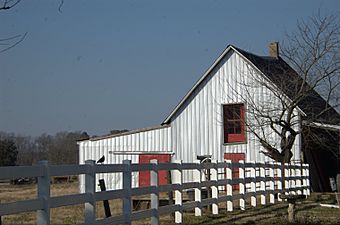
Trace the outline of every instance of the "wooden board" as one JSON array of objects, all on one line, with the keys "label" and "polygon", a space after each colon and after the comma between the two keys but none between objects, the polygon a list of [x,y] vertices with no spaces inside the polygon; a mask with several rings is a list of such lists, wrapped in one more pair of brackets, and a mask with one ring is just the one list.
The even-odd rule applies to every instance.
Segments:
[{"label": "wooden board", "polygon": [[[227,160],[231,160],[233,162],[239,162],[241,160],[245,160],[245,154],[243,153],[225,153],[224,155],[224,159]],[[239,168],[233,168],[232,171],[232,178],[238,179],[239,177]],[[239,191],[239,185],[233,185],[233,191]]]},{"label": "wooden board", "polygon": [[[150,161],[154,159],[158,160],[158,163],[163,163],[172,161],[171,160],[171,155],[169,154],[140,154],[139,157],[139,163],[141,164],[145,164],[150,163]],[[151,186],[150,185],[150,171],[143,171],[139,172],[139,187]],[[168,171],[162,170],[158,173],[159,185],[163,185],[168,183],[167,177],[168,175]]]}]

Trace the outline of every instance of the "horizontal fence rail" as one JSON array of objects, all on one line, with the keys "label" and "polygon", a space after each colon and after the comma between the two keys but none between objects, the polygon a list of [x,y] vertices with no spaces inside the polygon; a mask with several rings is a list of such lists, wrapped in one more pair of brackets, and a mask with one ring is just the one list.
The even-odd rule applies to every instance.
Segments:
[{"label": "horizontal fence rail", "polygon": [[[246,210],[246,199],[250,199],[250,207],[256,207],[258,198],[261,205],[273,204],[277,201],[282,201],[279,194],[286,194],[309,195],[309,165],[297,163],[286,164],[272,163],[260,163],[240,161],[236,163],[230,161],[205,163],[201,165],[199,161],[192,163],[183,163],[179,161],[158,164],[156,160],[152,160],[150,164],[133,164],[128,160],[124,160],[122,164],[110,164],[98,165],[92,160],[88,160],[82,165],[65,165],[57,166],[48,165],[48,161],[41,161],[35,166],[0,167],[0,179],[13,179],[23,177],[36,177],[38,181],[37,190],[37,198],[28,200],[0,204],[0,216],[32,211],[37,211],[37,225],[50,225],[50,209],[65,206],[84,204],[85,210],[85,224],[131,224],[131,221],[140,219],[151,218],[151,224],[159,224],[159,215],[174,213],[176,223],[183,223],[183,211],[193,209],[196,216],[201,216],[203,207],[210,206],[212,214],[219,214],[219,203],[225,202],[227,211],[233,211],[236,199],[241,210]],[[51,176],[81,175],[85,173],[85,193],[51,197],[50,190]],[[123,173],[123,189],[95,192],[98,181],[96,178],[96,173]],[[102,219],[96,219],[96,201],[123,199],[123,214]],[[132,187],[132,172],[150,171],[150,187]],[[132,211],[132,196],[150,195],[150,208],[146,210]],[[159,192],[174,192],[174,205],[159,206]],[[160,170],[171,171],[171,184],[159,185],[158,174]],[[187,170],[191,170],[194,175],[194,180],[189,182],[183,182],[183,173]],[[183,192],[190,189],[193,193],[193,201],[183,202]],[[209,192],[208,198],[203,199],[203,191]]]}]

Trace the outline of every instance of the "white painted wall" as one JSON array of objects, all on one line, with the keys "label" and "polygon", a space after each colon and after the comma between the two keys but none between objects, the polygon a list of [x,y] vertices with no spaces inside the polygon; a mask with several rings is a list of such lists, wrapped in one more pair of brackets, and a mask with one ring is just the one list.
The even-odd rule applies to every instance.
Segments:
[{"label": "white painted wall", "polygon": [[[191,162],[196,159],[197,155],[212,155],[213,160],[223,161],[223,153],[245,153],[246,157],[246,161],[253,161],[262,162],[271,160],[263,155],[260,151],[264,150],[260,143],[256,139],[252,133],[247,133],[247,142],[240,144],[223,144],[223,124],[222,105],[233,103],[244,103],[247,111],[245,116],[249,122],[253,117],[247,109],[247,98],[251,98],[256,104],[261,105],[269,103],[276,107],[280,106],[279,101],[269,89],[262,85],[250,88],[243,84],[250,84],[255,85],[253,77],[263,77],[259,71],[253,69],[248,62],[238,52],[230,51],[198,87],[174,116],[171,122],[172,142],[173,149],[175,153],[174,159],[181,159],[185,162]],[[298,136],[294,146],[294,156],[293,160],[300,160],[300,156],[299,151],[301,142]],[[278,136],[271,133],[267,130],[272,143],[280,144]]]},{"label": "white painted wall", "polygon": [[[130,159],[134,164],[139,162],[138,154],[157,154],[161,153],[166,154],[172,154],[173,152],[171,146],[171,127],[165,126],[156,128],[123,135],[113,135],[105,137],[96,138],[79,142],[79,163],[84,164],[86,160],[94,160],[96,161],[104,155],[105,157],[105,164],[121,164],[123,160]],[[96,180],[104,178],[107,189],[122,189],[121,174],[99,174]],[[137,187],[138,183],[138,173],[133,173],[133,185]],[[83,175],[80,178],[80,190],[84,192],[84,184]],[[98,192],[100,190],[98,186],[97,188]]]},{"label": "white painted wall", "polygon": [[[263,78],[259,71],[253,68],[246,59],[237,52],[231,51],[224,56],[218,64],[195,90],[191,96],[187,99],[179,110],[174,115],[169,127],[163,127],[121,136],[107,137],[91,140],[79,142],[80,160],[81,165],[87,159],[98,160],[103,154],[107,159],[106,163],[122,163],[122,159],[130,159],[134,163],[138,163],[138,154],[143,153],[159,153],[161,152],[169,154],[174,153],[172,160],[181,160],[184,162],[193,162],[198,155],[212,155],[213,160],[224,161],[224,153],[245,153],[246,157],[246,161],[254,161],[259,162],[272,161],[261,153],[264,149],[256,139],[252,133],[247,133],[246,143],[238,144],[223,144],[223,124],[222,105],[232,103],[245,103],[247,121],[251,122],[253,118],[248,106],[247,102],[251,100],[259,105],[263,105],[269,102],[272,106],[279,107],[279,99],[263,85],[257,85],[253,78]],[[107,180],[107,188],[112,189],[121,188],[120,176],[105,174],[107,175],[99,175]],[[300,155],[301,137],[297,136],[293,150],[293,160],[300,161]],[[277,135],[272,133],[267,129],[267,135],[272,143],[279,144],[279,139]],[[191,171],[184,173],[184,181],[190,181],[192,177]],[[134,174],[134,185],[138,186],[138,174]],[[245,88],[245,83],[254,85],[253,89]],[[82,178],[80,184],[83,185]],[[297,110],[294,114],[298,115]]]}]

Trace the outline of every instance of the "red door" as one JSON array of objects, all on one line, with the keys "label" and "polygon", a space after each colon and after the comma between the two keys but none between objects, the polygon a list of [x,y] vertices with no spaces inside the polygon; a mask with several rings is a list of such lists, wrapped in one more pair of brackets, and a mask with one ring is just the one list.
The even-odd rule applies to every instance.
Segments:
[{"label": "red door", "polygon": [[[245,154],[243,153],[225,153],[224,155],[224,159],[226,160],[230,160],[235,163],[240,161],[241,160],[245,160]],[[238,179],[239,177],[239,168],[233,168],[232,171],[232,178]],[[238,191],[239,189],[239,185],[233,185],[233,191]]]},{"label": "red door", "polygon": [[[163,163],[172,161],[171,160],[171,155],[169,154],[142,154],[140,155],[139,156],[139,163],[142,164],[146,164],[150,163],[150,161],[154,159],[158,160],[158,163]],[[148,186],[150,186],[150,171],[143,171],[139,172],[139,187]],[[159,185],[164,185],[168,183],[167,176],[168,178],[168,171],[162,170],[158,173]]]}]

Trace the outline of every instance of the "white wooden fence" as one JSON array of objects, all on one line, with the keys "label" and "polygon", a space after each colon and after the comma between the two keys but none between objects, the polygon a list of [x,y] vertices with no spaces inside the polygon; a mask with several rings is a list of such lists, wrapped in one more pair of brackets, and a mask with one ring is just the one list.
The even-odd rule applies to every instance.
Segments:
[{"label": "white wooden fence", "polygon": [[[12,179],[22,177],[38,177],[37,198],[29,200],[0,204],[0,216],[31,211],[37,211],[37,225],[43,225],[50,224],[50,208],[81,204],[85,205],[85,224],[131,224],[131,221],[146,218],[151,218],[151,224],[159,224],[159,214],[175,213],[175,223],[182,223],[184,210],[194,209],[196,216],[201,216],[203,206],[211,205],[213,215],[219,213],[219,203],[226,202],[227,210],[232,211],[234,207],[233,201],[238,200],[241,210],[246,210],[246,199],[250,199],[250,207],[256,207],[258,197],[262,206],[268,202],[272,204],[277,200],[281,202],[280,198],[275,199],[274,195],[280,193],[304,194],[309,196],[309,166],[305,164],[287,164],[283,165],[274,163],[265,164],[250,162],[231,163],[231,161],[206,163],[206,164],[177,162],[157,164],[156,160],[148,164],[133,164],[128,160],[124,160],[122,164],[110,164],[96,165],[94,161],[89,160],[83,165],[63,165],[59,166],[49,165],[47,161],[42,161],[34,166],[0,167],[0,179]],[[80,175],[85,173],[85,193],[50,197],[50,180],[52,176]],[[108,199],[123,199],[123,215],[96,220],[96,202]],[[116,173],[123,172],[123,189],[117,190],[110,190],[103,192],[95,192],[97,182],[96,173]],[[131,188],[131,173],[139,171],[150,171],[151,182],[150,187]],[[144,195],[150,193],[151,203],[150,209],[137,211],[132,210],[131,196]],[[159,207],[159,192],[174,191],[175,204]],[[171,170],[172,184],[158,186],[158,170]],[[192,170],[195,174],[193,182],[183,183],[182,170]],[[183,202],[183,190],[194,189],[194,201]],[[211,188],[211,198],[202,199],[201,191],[205,188]],[[205,180],[202,176],[206,170],[210,170],[210,180]],[[237,170],[240,175],[237,179],[232,177],[232,170]],[[233,191],[232,185],[239,185],[239,191]],[[280,175],[284,175],[285,179]]]}]

